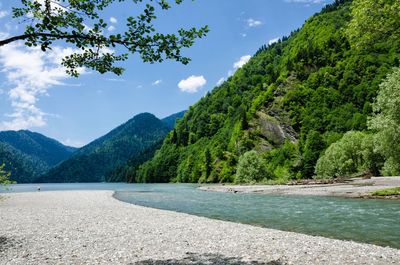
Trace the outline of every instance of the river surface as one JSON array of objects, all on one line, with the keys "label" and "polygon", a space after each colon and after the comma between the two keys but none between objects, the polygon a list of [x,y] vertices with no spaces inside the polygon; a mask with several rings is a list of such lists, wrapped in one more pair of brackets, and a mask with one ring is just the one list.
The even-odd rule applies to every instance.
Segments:
[{"label": "river surface", "polygon": [[71,190],[111,190],[116,191],[114,197],[119,200],[138,205],[180,212],[217,219],[242,223],[276,229],[347,240],[369,243],[384,246],[389,246],[400,249],[400,201],[364,199],[356,199],[333,197],[248,194],[242,194],[207,192],[198,190],[198,185],[182,184],[118,184],[99,183],[95,184],[21,184],[9,186],[8,191],[2,190],[1,192],[24,192],[37,191],[38,186],[42,191]]}]

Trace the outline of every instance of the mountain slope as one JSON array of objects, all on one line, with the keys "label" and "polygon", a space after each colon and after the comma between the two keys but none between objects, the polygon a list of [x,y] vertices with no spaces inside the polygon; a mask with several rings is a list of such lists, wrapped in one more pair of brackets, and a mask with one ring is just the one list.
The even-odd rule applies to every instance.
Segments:
[{"label": "mountain slope", "polygon": [[45,135],[24,130],[22,131],[4,131],[0,132],[0,163],[6,163],[6,170],[12,171],[11,179],[20,183],[25,183],[32,182],[38,175],[43,173],[50,168],[71,156],[71,155],[76,149],[76,148],[65,146],[53,139],[43,136]]},{"label": "mountain slope", "polygon": [[176,113],[162,119],[161,119],[164,124],[168,126],[171,130],[175,127],[177,120],[183,118],[183,117],[186,112],[187,111],[182,111],[177,113]]},{"label": "mountain slope", "polygon": [[141,166],[137,172],[138,178],[146,182],[227,182],[234,181],[238,162],[246,151],[256,150],[266,163],[266,173],[264,177],[270,179],[309,178],[314,174],[315,163],[324,150],[349,130],[366,130],[367,117],[372,111],[371,105],[377,93],[378,85],[391,68],[399,65],[400,39],[387,38],[373,39],[367,51],[358,49],[357,45],[350,45],[346,31],[350,24],[352,0],[337,0],[334,4],[326,6],[320,13],[308,19],[302,28],[272,45],[262,47],[245,66],[240,69],[222,85],[216,88],[191,108],[168,136],[154,158]]},{"label": "mountain slope", "polygon": [[40,182],[96,182],[108,180],[105,178],[118,167],[124,165],[128,159],[144,151],[164,138],[171,128],[153,115],[148,113],[144,113],[136,116],[124,124],[116,128],[107,134],[80,149],[69,159],[65,161],[42,176],[37,180]]},{"label": "mountain slope", "polygon": [[[130,157],[126,163],[117,167],[109,174],[107,174],[106,179],[107,182],[143,182],[146,180],[137,179],[136,172],[140,165],[151,159],[154,155],[156,151],[160,148],[166,135],[161,138],[156,142],[142,151]],[[182,119],[186,111],[181,111],[181,112],[173,114],[160,120],[169,128],[169,131],[173,129],[178,119]]]}]

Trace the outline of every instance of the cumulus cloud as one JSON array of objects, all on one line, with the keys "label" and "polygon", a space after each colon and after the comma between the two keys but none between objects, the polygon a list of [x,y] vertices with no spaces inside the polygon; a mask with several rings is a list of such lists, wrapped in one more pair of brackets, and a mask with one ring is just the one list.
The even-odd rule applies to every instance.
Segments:
[{"label": "cumulus cloud", "polygon": [[114,17],[110,17],[110,22],[114,24],[118,23],[118,20]]},{"label": "cumulus cloud", "polygon": [[[11,102],[12,112],[4,115],[8,120],[0,122],[0,130],[12,130],[27,129],[33,127],[40,127],[46,125],[46,118],[47,114],[37,107],[37,104],[40,96],[47,95],[50,88],[54,86],[66,85],[62,82],[70,77],[65,72],[65,68],[60,65],[62,58],[74,52],[73,49],[68,48],[54,47],[52,51],[44,53],[38,48],[26,48],[21,44],[10,44],[0,48],[0,66],[7,81],[6,86],[11,86],[8,90],[8,96]],[[83,68],[79,72],[84,73]]]},{"label": "cumulus cloud", "polygon": [[155,86],[160,85],[162,82],[162,80],[157,80],[153,82],[152,85]]},{"label": "cumulus cloud", "polygon": [[278,36],[277,38],[276,38],[269,40],[268,45],[271,45],[278,42],[280,39]]},{"label": "cumulus cloud", "polygon": [[207,81],[204,77],[205,76],[196,76],[192,75],[186,79],[182,80],[178,83],[178,86],[182,92],[192,93],[196,93],[197,92],[205,85],[206,85]]},{"label": "cumulus cloud", "polygon": [[249,18],[247,21],[247,26],[252,27],[257,27],[262,25],[263,23],[261,21],[253,19],[254,18]]},{"label": "cumulus cloud", "polygon": [[242,56],[238,61],[233,64],[233,68],[236,70],[240,68],[246,64],[251,58],[251,55],[244,55],[246,56]]}]

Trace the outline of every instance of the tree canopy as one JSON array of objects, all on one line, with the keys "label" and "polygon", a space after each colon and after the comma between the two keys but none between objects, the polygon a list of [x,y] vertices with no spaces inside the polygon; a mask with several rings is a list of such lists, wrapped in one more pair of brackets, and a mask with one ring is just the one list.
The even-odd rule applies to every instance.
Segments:
[{"label": "tree canopy", "polygon": [[389,40],[397,40],[400,36],[400,20],[398,19],[400,12],[400,1],[396,0],[354,0],[351,9],[351,14],[353,18],[346,31],[352,45],[362,50],[370,48],[369,49],[382,42],[386,42]]},{"label": "tree canopy", "polygon": [[9,180],[11,174],[10,173],[5,171],[4,169],[5,165],[3,164],[1,165],[0,166],[0,185],[4,185],[13,183]]},{"label": "tree canopy", "polygon": [[[79,76],[79,67],[85,67],[102,73],[111,72],[118,75],[122,74],[124,69],[116,63],[127,60],[130,54],[139,54],[142,60],[150,63],[161,62],[166,59],[180,62],[184,64],[189,63],[190,59],[181,54],[182,49],[191,47],[196,39],[205,36],[208,31],[208,27],[185,29],[179,29],[177,33],[167,34],[157,32],[153,24],[156,17],[156,8],[167,10],[172,7],[169,0],[132,0],[132,5],[145,4],[142,12],[136,16],[129,16],[126,20],[125,30],[117,34],[105,34],[108,25],[102,16],[102,12],[113,4],[122,4],[130,1],[122,0],[20,0],[20,4],[13,8],[13,18],[25,25],[25,31],[20,35],[12,36],[0,41],[0,47],[19,40],[25,41],[25,45],[31,47],[40,47],[44,52],[52,48],[59,40],[75,49],[73,53],[63,58],[62,65],[66,67],[67,73],[73,76]],[[175,4],[180,5],[184,0],[174,0]]]},{"label": "tree canopy", "polygon": [[389,175],[396,175],[400,174],[400,148],[399,144],[400,140],[400,68],[395,68],[393,72],[382,82],[377,98],[373,105],[374,114],[369,121],[369,128],[373,130],[377,131],[376,140],[376,145],[378,149],[386,159],[382,174]]}]

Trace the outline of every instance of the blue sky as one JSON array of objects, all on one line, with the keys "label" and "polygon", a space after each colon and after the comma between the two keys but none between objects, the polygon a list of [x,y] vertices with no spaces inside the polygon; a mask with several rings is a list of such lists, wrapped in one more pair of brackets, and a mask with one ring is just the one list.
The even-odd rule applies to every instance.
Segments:
[{"label": "blue sky", "polygon": [[[192,62],[186,66],[173,62],[165,62],[161,64],[143,64],[136,55],[122,65],[127,69],[121,78],[110,74],[102,75],[87,71],[78,78],[71,78],[65,75],[58,63],[66,48],[61,46],[51,54],[44,54],[39,51],[27,49],[20,44],[15,44],[0,48],[0,130],[10,130],[27,129],[39,132],[69,145],[81,146],[103,135],[135,115],[144,112],[150,112],[161,118],[188,108],[249,59],[260,46],[288,34],[301,26],[308,17],[317,12],[330,0],[202,0],[190,1],[186,0],[183,4],[168,11],[159,12],[156,28],[163,32],[173,32],[180,27],[187,28],[195,26],[209,25],[210,31],[207,37],[198,41],[193,47],[183,53],[192,58]],[[123,30],[124,20],[128,15],[136,13],[139,6],[131,4],[113,5],[104,13],[113,33]],[[21,32],[23,26],[12,19],[10,13],[12,4],[19,1],[0,1],[0,39]]]}]

